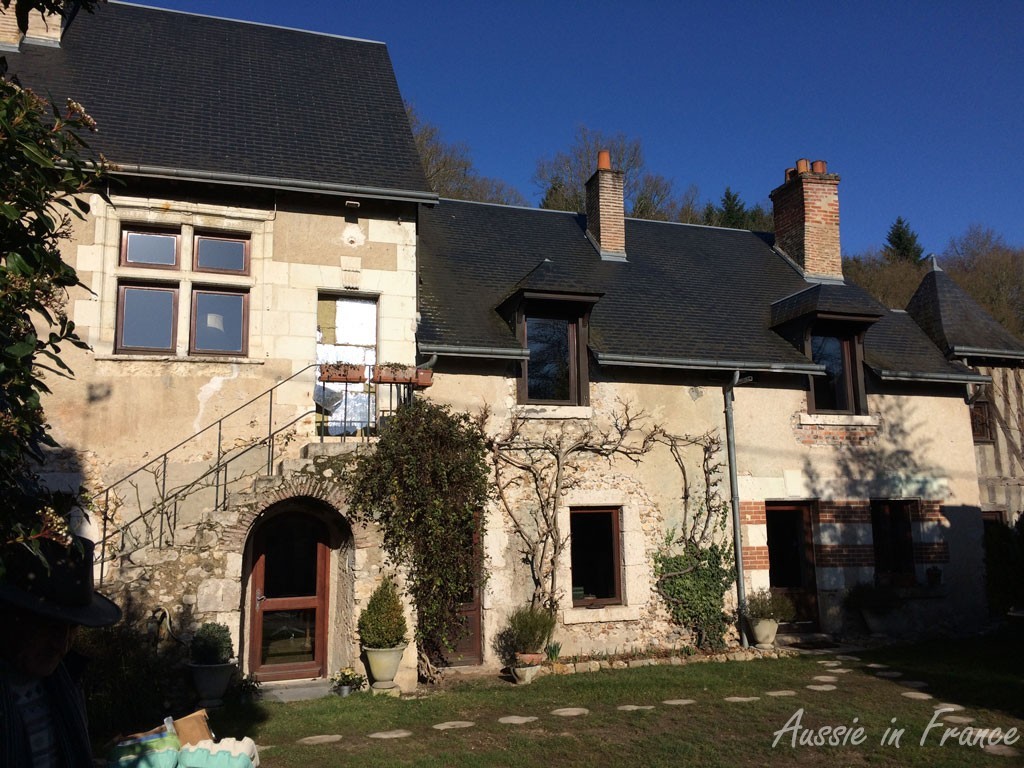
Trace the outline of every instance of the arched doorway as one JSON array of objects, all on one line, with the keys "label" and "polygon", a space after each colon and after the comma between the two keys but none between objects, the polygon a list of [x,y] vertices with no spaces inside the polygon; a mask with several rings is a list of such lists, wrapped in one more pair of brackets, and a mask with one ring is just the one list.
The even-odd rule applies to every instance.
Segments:
[{"label": "arched doorway", "polygon": [[323,677],[327,672],[329,571],[331,556],[331,528],[319,503],[282,502],[269,509],[253,531],[251,539],[251,574],[249,594],[249,672],[262,681]]}]

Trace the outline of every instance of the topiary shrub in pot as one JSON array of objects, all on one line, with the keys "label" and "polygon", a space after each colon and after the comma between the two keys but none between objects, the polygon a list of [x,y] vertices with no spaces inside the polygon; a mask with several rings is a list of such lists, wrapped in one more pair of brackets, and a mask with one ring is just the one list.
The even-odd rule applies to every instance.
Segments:
[{"label": "topiary shrub in pot", "polygon": [[376,689],[388,689],[396,687],[394,680],[407,643],[407,624],[402,603],[399,597],[397,587],[391,577],[386,577],[372,594],[358,621],[358,629],[371,674],[374,680],[372,687]]},{"label": "topiary shrub in pot", "polygon": [[890,586],[864,582],[860,582],[849,590],[844,599],[844,604],[847,609],[853,612],[859,612],[868,628],[872,634],[889,634],[893,629],[889,617],[901,604],[901,599],[897,591]]},{"label": "topiary shrub in pot", "polygon": [[203,624],[196,632],[190,644],[190,668],[200,707],[215,708],[223,705],[223,698],[237,668],[231,660],[234,655],[232,642],[229,628],[224,624],[207,622]]},{"label": "topiary shrub in pot", "polygon": [[790,598],[786,594],[766,588],[753,591],[747,597],[747,608],[746,613],[748,624],[756,644],[760,646],[769,646],[774,645],[779,623],[792,620],[796,614],[795,606]]},{"label": "topiary shrub in pot", "polygon": [[510,668],[517,683],[530,683],[545,656],[544,651],[554,631],[556,619],[553,613],[545,609],[531,605],[525,605],[513,611],[510,615],[505,626],[496,636],[494,646],[503,663]]}]

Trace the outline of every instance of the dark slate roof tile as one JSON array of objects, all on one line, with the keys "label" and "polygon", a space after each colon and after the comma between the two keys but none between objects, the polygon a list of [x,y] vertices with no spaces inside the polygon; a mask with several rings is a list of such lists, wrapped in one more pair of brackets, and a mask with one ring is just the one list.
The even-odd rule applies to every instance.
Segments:
[{"label": "dark slate roof tile", "polygon": [[78,13],[65,32],[60,49],[24,43],[21,52],[6,55],[10,69],[28,87],[61,103],[69,97],[83,104],[100,127],[90,140],[92,147],[129,171],[131,166],[143,165],[210,174],[225,174],[293,180],[302,184],[401,191],[415,198],[431,195],[413,141],[387,49],[384,44],[112,2],[101,6],[94,14]]}]

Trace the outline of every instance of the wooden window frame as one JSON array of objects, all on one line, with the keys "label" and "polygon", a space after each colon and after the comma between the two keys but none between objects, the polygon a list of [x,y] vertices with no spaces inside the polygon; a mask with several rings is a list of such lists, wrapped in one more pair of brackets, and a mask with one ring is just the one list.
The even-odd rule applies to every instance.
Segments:
[{"label": "wooden window frame", "polygon": [[[121,231],[121,238],[119,262],[119,266],[144,269],[179,270],[181,258],[181,232],[170,229],[135,227],[123,227]],[[174,238],[174,263],[169,265],[140,262],[133,262],[128,260],[128,246],[129,236],[134,234],[166,236]]]},{"label": "wooden window frame", "polygon": [[973,443],[978,444],[991,444],[995,442],[996,436],[994,425],[993,410],[991,402],[986,397],[980,397],[970,404],[969,410],[971,421]]},{"label": "wooden window frame", "polygon": [[[115,345],[115,352],[119,354],[148,354],[175,355],[177,340],[177,324],[179,297],[179,287],[177,283],[160,284],[127,282],[118,283],[117,313]],[[125,319],[125,294],[127,290],[144,290],[168,292],[172,294],[171,340],[169,348],[127,347],[123,345],[123,335]]]},{"label": "wooden window frame", "polygon": [[529,371],[529,357],[521,360],[517,391],[518,404],[542,405],[589,406],[588,338],[590,306],[568,300],[548,299],[549,300],[527,302],[520,306],[516,314],[516,334],[523,348],[528,350],[527,323],[528,318],[567,320],[569,332],[569,398],[561,400],[530,398],[528,393]]},{"label": "wooden window frame", "polygon": [[[251,268],[250,251],[250,238],[239,233],[221,232],[196,232],[193,237],[192,268],[194,272],[213,274],[221,274],[249,276]],[[240,242],[244,245],[243,266],[242,270],[220,269],[199,266],[199,244],[201,239]]]},{"label": "wooden window frame", "polygon": [[[612,522],[612,530],[611,534],[612,544],[611,551],[614,592],[613,597],[586,599],[572,599],[572,606],[578,608],[598,608],[606,606],[624,604],[622,585],[623,542],[621,533],[622,529],[622,507],[579,507],[569,509],[570,530],[573,515],[583,515],[598,514],[609,515]],[[570,536],[570,563],[571,561],[573,541]],[[570,590],[572,585],[570,564]]]},{"label": "wooden window frame", "polygon": [[[917,581],[914,551],[913,520],[919,505],[918,500],[898,499],[872,499],[870,503],[872,533],[876,583],[896,587],[908,587],[916,585]],[[905,531],[896,531],[900,538],[899,543],[894,536],[892,520],[894,507],[905,509],[907,525]],[[889,536],[885,541],[879,541],[876,516],[884,515],[888,518],[887,529]],[[880,562],[880,553],[884,554],[889,563]],[[900,557],[899,549],[903,549],[903,558]]]},{"label": "wooden window frame", "polygon": [[[213,356],[248,357],[249,322],[249,291],[245,289],[232,289],[220,287],[200,286],[193,286],[190,297],[189,346],[189,355],[206,357]],[[197,308],[196,294],[211,294],[233,296],[238,296],[242,297],[241,350],[201,350],[196,348]]]},{"label": "wooden window frame", "polygon": [[813,325],[806,329],[804,343],[804,352],[813,362],[813,337],[830,337],[838,339],[841,344],[844,364],[845,384],[848,394],[849,407],[843,409],[830,409],[818,408],[815,402],[815,376],[809,376],[808,399],[808,413],[819,414],[864,415],[868,413],[865,391],[863,364],[864,357],[863,344],[863,332],[853,332],[831,323]]}]

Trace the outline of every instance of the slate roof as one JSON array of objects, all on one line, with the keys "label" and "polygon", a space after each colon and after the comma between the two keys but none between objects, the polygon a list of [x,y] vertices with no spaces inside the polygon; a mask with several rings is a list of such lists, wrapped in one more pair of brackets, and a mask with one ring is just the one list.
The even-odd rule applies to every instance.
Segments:
[{"label": "slate roof", "polygon": [[385,44],[112,2],[92,14],[78,13],[66,29],[60,48],[23,44],[20,53],[7,53],[8,66],[22,84],[62,104],[67,96],[83,104],[100,127],[88,142],[128,173],[201,179],[287,189],[308,189],[404,199],[433,199],[423,173]]},{"label": "slate roof", "polygon": [[806,316],[823,314],[837,316],[858,317],[870,322],[883,316],[887,309],[856,284],[836,283],[818,283],[808,286],[800,292],[774,302],[772,306],[772,326],[776,327],[794,319]]},{"label": "slate roof", "polygon": [[1024,359],[1024,344],[1004,328],[946,273],[933,262],[933,269],[926,274],[907,307],[907,311],[941,350],[948,356],[974,356],[1017,360]]},{"label": "slate roof", "polygon": [[585,234],[585,217],[579,214],[446,200],[421,212],[419,249],[421,322],[417,333],[421,352],[487,357],[522,357],[524,353],[511,326],[495,309],[523,287],[600,296],[591,313],[590,346],[600,364],[805,373],[820,370],[772,328],[772,304],[787,298],[792,302],[881,317],[866,336],[866,361],[880,370],[908,377],[960,380],[967,370],[949,363],[905,314],[889,312],[856,286],[810,283],[761,236],[749,231],[626,219],[627,262],[603,260]]}]

